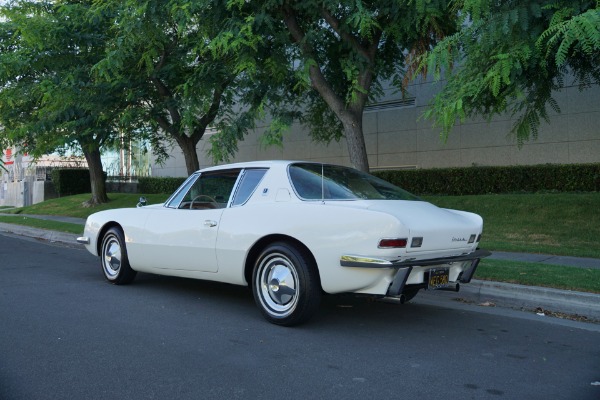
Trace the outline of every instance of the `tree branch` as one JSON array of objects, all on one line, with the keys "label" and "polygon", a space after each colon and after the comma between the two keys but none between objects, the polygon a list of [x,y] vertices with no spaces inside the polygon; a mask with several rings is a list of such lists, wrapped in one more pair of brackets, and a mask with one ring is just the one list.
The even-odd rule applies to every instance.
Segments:
[{"label": "tree branch", "polygon": [[313,88],[318,91],[324,100],[336,115],[341,116],[345,111],[345,103],[339,98],[326,79],[321,70],[314,55],[314,51],[308,42],[306,42],[306,36],[299,24],[294,10],[286,2],[282,8],[283,20],[294,41],[298,44],[303,55],[314,62],[309,67],[309,74]]},{"label": "tree branch", "polygon": [[155,77],[149,78],[157,90],[160,97],[164,100],[166,100],[166,108],[171,118],[173,125],[178,125],[181,120],[181,116],[178,109],[174,104],[172,92],[169,89],[159,78]]},{"label": "tree branch", "polygon": [[[334,31],[339,35],[342,40],[351,45],[352,48],[364,57],[371,63],[373,62],[374,58],[374,54],[372,51],[373,46],[373,42],[370,43],[366,47],[353,35],[348,32],[341,29],[340,28],[341,25],[339,20],[335,17],[327,10],[324,8],[320,8],[321,15]],[[381,31],[379,29],[376,34],[378,37],[374,42],[377,44],[381,35]]]},{"label": "tree branch", "polygon": [[166,99],[166,107],[170,115],[171,119],[173,125],[179,125],[181,121],[181,116],[178,109],[174,104],[173,99],[173,94],[170,89],[166,86],[162,80],[158,78],[158,74],[167,62],[169,54],[167,50],[163,50],[159,61],[156,65],[153,73],[150,80],[154,85],[157,90],[159,95],[162,99]]},{"label": "tree branch", "polygon": [[224,91],[230,82],[230,80],[227,80],[218,88],[214,90],[212,102],[210,107],[206,114],[201,117],[199,121],[199,125],[195,128],[191,136],[194,144],[197,144],[204,134],[208,125],[214,121],[221,105],[221,99]]}]

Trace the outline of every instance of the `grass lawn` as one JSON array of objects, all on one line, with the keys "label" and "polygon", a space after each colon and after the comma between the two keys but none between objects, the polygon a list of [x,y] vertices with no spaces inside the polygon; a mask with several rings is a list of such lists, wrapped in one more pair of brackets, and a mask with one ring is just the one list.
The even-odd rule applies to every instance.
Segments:
[{"label": "grass lawn", "polygon": [[441,207],[452,208],[475,212],[484,218],[484,232],[481,247],[492,250],[551,254],[558,255],[600,258],[600,193],[559,193],[557,194],[524,194],[461,196],[428,196],[427,200]]},{"label": "grass lawn", "polygon": [[[525,194],[458,196],[428,196],[424,199],[442,207],[470,211],[480,214],[484,220],[484,233],[481,247],[489,250],[522,252],[600,258],[600,193],[552,193],[550,194]],[[87,208],[82,205],[90,197],[89,193],[49,200],[29,207],[8,210],[4,212],[19,214],[60,215],[84,218],[97,211],[114,208],[135,207],[141,194],[130,194],[113,193],[109,194],[110,203],[91,208]],[[145,195],[149,204],[163,203],[169,196],[165,195]]]},{"label": "grass lawn", "polygon": [[515,283],[524,285],[549,287],[560,289],[600,293],[600,270],[596,269],[551,265],[539,263],[484,259],[478,267],[474,277],[475,279]]},{"label": "grass lawn", "polygon": [[51,221],[32,218],[15,215],[16,216],[0,216],[0,223],[8,223],[32,227],[76,234],[82,234],[85,226],[81,225],[63,222]]},{"label": "grass lawn", "polygon": [[170,195],[164,194],[156,194],[148,195],[115,193],[108,193],[109,203],[104,204],[94,207],[84,207],[83,203],[90,199],[90,194],[82,194],[54,199],[52,199],[30,206],[5,211],[8,213],[21,214],[50,215],[55,215],[85,218],[91,214],[99,211],[116,208],[120,208],[135,207],[141,196],[145,196],[149,204],[155,204],[165,202]]}]

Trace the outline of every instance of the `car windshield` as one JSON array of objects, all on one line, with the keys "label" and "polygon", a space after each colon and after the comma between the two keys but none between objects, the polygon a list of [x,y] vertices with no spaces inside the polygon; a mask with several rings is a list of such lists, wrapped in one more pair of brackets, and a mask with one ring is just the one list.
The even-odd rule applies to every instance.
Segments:
[{"label": "car windshield", "polygon": [[305,200],[355,200],[359,199],[378,200],[408,200],[419,201],[418,197],[386,181],[351,168],[332,165],[312,163],[296,163],[289,166],[289,174],[291,182],[298,196]]}]

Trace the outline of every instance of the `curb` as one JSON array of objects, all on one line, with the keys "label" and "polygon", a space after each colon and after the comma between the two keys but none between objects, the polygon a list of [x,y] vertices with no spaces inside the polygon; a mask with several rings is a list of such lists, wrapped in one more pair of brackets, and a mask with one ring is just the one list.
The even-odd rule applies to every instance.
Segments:
[{"label": "curb", "polygon": [[7,223],[0,223],[0,232],[5,232],[17,235],[46,240],[50,242],[57,242],[72,246],[77,245],[76,239],[79,235],[73,234],[30,227]]},{"label": "curb", "polygon": [[[473,279],[469,284],[460,285],[460,292],[434,291],[436,296],[440,296],[452,299],[461,299],[478,304],[490,302],[499,307],[504,307],[534,310],[538,307],[549,311],[583,316],[594,321],[600,321],[600,295],[598,294],[532,286],[505,283],[501,282],[485,281]],[[80,246],[75,242],[78,235],[6,223],[0,223],[0,231],[64,244],[74,248]]]},{"label": "curb", "polygon": [[600,321],[600,294],[533,286],[529,286],[490,281],[485,281],[473,279],[469,284],[461,285],[460,292],[439,292],[442,296],[460,299],[479,304],[490,302],[497,306],[533,310],[537,308],[554,312],[584,316],[591,320]]}]

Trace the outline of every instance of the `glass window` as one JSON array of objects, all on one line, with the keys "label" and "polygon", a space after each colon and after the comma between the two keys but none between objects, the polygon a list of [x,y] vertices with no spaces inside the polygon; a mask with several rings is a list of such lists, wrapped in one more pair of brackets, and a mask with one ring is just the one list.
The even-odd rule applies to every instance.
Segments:
[{"label": "glass window", "polygon": [[245,203],[250,197],[254,192],[261,181],[263,177],[267,171],[267,169],[249,169],[244,171],[243,175],[240,180],[232,205],[233,206],[241,205]]},{"label": "glass window", "polygon": [[166,206],[170,208],[177,208],[181,202],[183,198],[189,190],[190,187],[198,177],[198,174],[193,174],[185,181],[175,193],[168,201]]},{"label": "glass window", "polygon": [[225,208],[228,203],[234,186],[239,174],[240,169],[235,170],[219,171],[214,172],[202,173],[198,179],[194,182],[181,199],[178,208],[183,209],[208,209]]},{"label": "glass window", "polygon": [[418,197],[388,182],[366,173],[346,167],[313,163],[299,163],[290,165],[289,170],[290,179],[295,190],[299,197],[306,200],[354,200],[358,199],[379,200],[420,200]]}]

